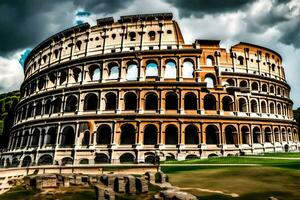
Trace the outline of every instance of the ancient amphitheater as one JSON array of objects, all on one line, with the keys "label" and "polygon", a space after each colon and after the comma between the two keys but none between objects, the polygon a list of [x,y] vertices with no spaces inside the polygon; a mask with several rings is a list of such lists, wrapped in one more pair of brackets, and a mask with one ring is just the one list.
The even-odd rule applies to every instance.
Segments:
[{"label": "ancient amphitheater", "polygon": [[281,56],[275,51],[249,43],[239,43],[227,50],[221,47],[218,40],[196,40],[191,44],[185,44],[180,28],[170,13],[161,14],[139,15],[121,17],[116,23],[113,18],[98,19],[96,26],[82,24],[60,32],[44,41],[31,51],[25,62],[25,79],[21,87],[22,98],[16,109],[16,115],[7,150],[1,154],[1,166],[60,165],[72,165],[127,162],[144,163],[153,163],[158,157],[162,160],[171,159],[204,158],[215,155],[230,155],[280,151],[294,151],[300,148],[298,128],[293,118],[292,108],[293,102],[289,99],[290,87],[286,81]]}]

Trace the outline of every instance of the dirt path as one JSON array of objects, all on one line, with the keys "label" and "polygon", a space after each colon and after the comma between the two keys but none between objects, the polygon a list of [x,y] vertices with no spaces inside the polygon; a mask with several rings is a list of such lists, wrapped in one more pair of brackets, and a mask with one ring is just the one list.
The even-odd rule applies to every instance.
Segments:
[{"label": "dirt path", "polygon": [[233,197],[239,197],[239,195],[235,193],[226,193],[222,191],[217,190],[213,190],[201,188],[183,188],[177,187],[178,190],[195,190],[203,192],[213,193],[220,194]]}]

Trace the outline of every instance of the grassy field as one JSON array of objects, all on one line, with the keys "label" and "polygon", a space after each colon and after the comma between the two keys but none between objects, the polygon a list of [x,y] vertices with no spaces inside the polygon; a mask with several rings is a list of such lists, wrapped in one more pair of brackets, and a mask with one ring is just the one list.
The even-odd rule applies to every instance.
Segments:
[{"label": "grassy field", "polygon": [[[261,155],[261,158],[252,157],[253,156],[239,157],[229,157],[213,158],[201,160],[173,161],[168,161],[163,163],[175,165],[162,166],[162,171],[168,174],[169,180],[172,184],[181,188],[197,196],[202,200],[209,199],[222,199],[251,200],[266,200],[268,197],[273,196],[279,199],[290,200],[300,200],[300,160],[288,159],[279,159],[283,157],[290,158],[300,158],[300,153],[281,154],[275,153],[273,154],[269,154]],[[229,164],[226,166],[193,166],[193,164]],[[256,164],[259,166],[230,166],[230,164]],[[263,157],[271,157],[269,158],[262,158]]]}]

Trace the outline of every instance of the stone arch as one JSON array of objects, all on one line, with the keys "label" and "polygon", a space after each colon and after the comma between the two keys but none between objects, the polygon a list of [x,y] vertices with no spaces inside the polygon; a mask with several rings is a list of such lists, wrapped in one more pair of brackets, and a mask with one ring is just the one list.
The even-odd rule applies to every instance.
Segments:
[{"label": "stone arch", "polygon": [[242,56],[238,56],[237,61],[238,59],[238,65],[244,65],[244,57]]},{"label": "stone arch", "polygon": [[267,84],[263,84],[262,87],[262,92],[268,92],[268,88]]},{"label": "stone arch", "polygon": [[172,124],[171,124],[167,126],[165,130],[165,144],[168,145],[173,145],[178,144],[178,130],[177,126],[176,126]]},{"label": "stone arch", "polygon": [[89,160],[84,158],[85,159],[81,159],[79,162],[79,164],[84,165],[85,165],[89,164]]},{"label": "stone arch", "polygon": [[106,102],[105,103],[105,110],[115,110],[117,106],[117,99],[116,101],[117,97],[116,94],[112,92],[110,92],[106,94],[105,97]]},{"label": "stone arch", "polygon": [[185,129],[185,144],[197,144],[201,143],[199,141],[199,137],[198,133],[199,131],[197,127],[196,126],[191,124],[192,125],[188,125]]},{"label": "stone arch", "polygon": [[217,126],[213,125],[208,125],[206,128],[206,144],[217,144],[221,143],[219,141],[219,130]]},{"label": "stone arch", "polygon": [[266,102],[265,101],[261,101],[261,109],[262,113],[267,113],[267,109]]},{"label": "stone arch", "polygon": [[62,101],[61,97],[57,97],[52,103],[53,111],[53,113],[59,113],[61,111]]},{"label": "stone arch", "polygon": [[223,111],[233,111],[233,106],[234,108],[233,104],[233,101],[231,97],[230,96],[226,96],[224,97],[223,97],[222,101]]},{"label": "stone arch", "polygon": [[29,167],[31,165],[32,161],[32,160],[31,156],[25,156],[22,161],[21,167]]},{"label": "stone arch", "polygon": [[19,158],[15,157],[12,159],[11,167],[18,167],[20,163]]},{"label": "stone arch", "polygon": [[242,137],[242,144],[248,144],[252,143],[250,141],[250,132],[248,127],[247,126],[243,126],[241,129]]},{"label": "stone arch", "polygon": [[123,144],[135,144],[136,136],[136,132],[135,127],[131,124],[125,124],[121,126],[121,135],[120,142],[121,146]]},{"label": "stone arch", "polygon": [[253,82],[251,85],[251,89],[254,91],[258,91],[259,89],[258,83],[257,82]]},{"label": "stone arch", "polygon": [[155,154],[151,152],[147,152],[149,153],[145,153],[145,163],[150,164],[154,164],[158,162],[159,160],[159,156],[155,156]]},{"label": "stone arch", "polygon": [[157,144],[158,132],[158,131],[157,127],[153,124],[149,124],[145,126],[144,131],[144,145],[153,145]]},{"label": "stone arch", "polygon": [[185,93],[184,100],[184,109],[187,110],[197,110],[197,97],[194,93],[190,92],[186,94]]},{"label": "stone arch", "polygon": [[65,81],[66,83],[67,78],[67,74],[66,70],[64,70],[60,72],[60,75],[59,82],[61,86]]},{"label": "stone arch", "polygon": [[207,110],[216,110],[216,100],[215,96],[211,94],[207,94],[206,96],[205,94],[204,101],[204,109]]},{"label": "stone arch", "polygon": [[280,142],[280,135],[279,128],[275,127],[274,130],[275,142]]},{"label": "stone arch", "polygon": [[272,132],[270,128],[268,127],[267,126],[264,130],[265,142],[272,142]]},{"label": "stone arch", "polygon": [[176,93],[174,92],[169,92],[166,94],[165,101],[165,106],[166,110],[177,110],[178,108],[178,98]]},{"label": "stone arch", "polygon": [[145,101],[145,110],[158,110],[158,98],[156,94],[152,92],[150,92],[145,95],[146,96]]},{"label": "stone arch", "polygon": [[275,114],[275,106],[274,102],[270,102],[270,107],[269,105],[270,109],[270,113],[272,114]]},{"label": "stone arch", "polygon": [[54,127],[50,127],[47,132],[46,137],[46,144],[55,144],[56,142],[57,129]]},{"label": "stone arch", "polygon": [[72,69],[73,77],[76,83],[77,82],[81,82],[82,80],[82,72],[80,68],[76,67]]},{"label": "stone arch", "polygon": [[72,147],[74,145],[75,141],[75,132],[73,127],[71,126],[66,126],[65,128],[64,126],[61,136],[61,147]]},{"label": "stone arch", "polygon": [[256,100],[254,99],[252,99],[251,102],[251,112],[256,113],[258,112],[258,105]]},{"label": "stone arch", "polygon": [[139,79],[138,78],[138,66],[136,62],[131,61],[127,63],[127,80],[131,80],[131,81]]},{"label": "stone arch", "polygon": [[41,101],[37,103],[36,106],[35,112],[35,116],[38,116],[42,114],[42,102]]},{"label": "stone arch", "polygon": [[53,157],[51,155],[47,154],[43,155],[39,158],[38,163],[39,166],[44,165],[53,165]]},{"label": "stone arch", "polygon": [[259,127],[255,127],[254,129],[253,127],[253,143],[261,143],[261,131]]},{"label": "stone arch", "polygon": [[247,88],[248,86],[248,84],[246,80],[242,80],[240,83],[240,87],[243,88]]},{"label": "stone arch", "polygon": [[97,130],[96,137],[96,143],[99,144],[107,144],[105,145],[111,144],[112,131],[110,126],[106,124],[102,124],[104,125],[99,126]]},{"label": "stone arch", "polygon": [[272,84],[270,87],[270,93],[274,94],[275,92],[274,86]]},{"label": "stone arch", "polygon": [[167,60],[165,68],[165,77],[163,78],[170,79],[175,79],[177,76],[177,69],[176,62],[173,60]]},{"label": "stone arch", "polygon": [[84,101],[84,110],[86,111],[90,111],[97,110],[98,106],[98,97],[97,95],[93,93],[90,93],[86,95]]},{"label": "stone arch", "polygon": [[194,76],[194,63],[192,59],[185,59],[182,66],[182,74],[183,78],[193,78]]},{"label": "stone arch", "polygon": [[158,75],[158,67],[157,62],[153,60],[149,60],[148,62],[147,60],[146,71],[146,77],[157,77]]},{"label": "stone arch", "polygon": [[114,63],[110,63],[108,66],[109,71],[109,75],[108,79],[112,80],[120,78],[119,77],[120,72],[119,65],[117,63],[113,62]]},{"label": "stone arch", "polygon": [[226,144],[238,144],[238,140],[237,131],[235,127],[231,125],[227,125],[229,126],[226,126],[225,131]]},{"label": "stone arch", "polygon": [[282,114],[282,107],[280,103],[278,103],[277,106],[277,114],[280,115]]},{"label": "stone arch", "polygon": [[61,163],[63,166],[68,165],[73,165],[73,158],[69,157],[64,157],[61,162]]},{"label": "stone arch", "polygon": [[33,132],[32,137],[31,146],[33,147],[37,147],[39,145],[40,131],[39,129],[35,128]]},{"label": "stone arch", "polygon": [[226,82],[229,86],[235,86],[235,80],[234,80],[230,78],[231,79],[227,79]]},{"label": "stone arch", "polygon": [[286,133],[286,129],[284,128],[281,129],[282,139],[283,141],[287,141]]},{"label": "stone arch", "polygon": [[48,99],[45,104],[45,109],[44,113],[46,114],[50,114],[51,110],[51,101],[52,100]]},{"label": "stone arch", "polygon": [[187,160],[198,159],[200,158],[196,155],[194,154],[190,154],[188,155],[187,155],[185,159]]},{"label": "stone arch", "polygon": [[29,131],[25,131],[23,140],[22,147],[26,147],[27,143],[28,143],[29,135]]},{"label": "stone arch", "polygon": [[247,102],[245,98],[239,98],[239,111],[242,112],[247,112]]},{"label": "stone arch", "polygon": [[98,153],[100,154],[96,154],[94,161],[95,164],[108,163],[110,162],[109,158],[106,154],[102,153]]},{"label": "stone arch", "polygon": [[83,135],[82,141],[82,145],[89,145],[90,143],[90,132],[89,131],[85,131]]},{"label": "stone arch", "polygon": [[66,112],[75,112],[77,110],[77,106],[78,100],[76,96],[74,95],[69,95],[67,98],[66,102],[65,111]]},{"label": "stone arch", "polygon": [[216,80],[214,75],[212,74],[207,74],[206,73],[204,82],[206,83],[208,89],[209,88],[214,88],[216,84]]},{"label": "stone arch", "polygon": [[120,163],[134,163],[135,161],[135,156],[133,154],[129,153],[125,153],[121,155],[119,161],[120,159]]},{"label": "stone arch", "polygon": [[126,110],[136,110],[137,108],[137,95],[133,92],[128,92],[124,95],[125,109]]},{"label": "stone arch", "polygon": [[206,65],[209,66],[214,66],[215,65],[215,61],[213,56],[212,55],[208,55],[206,58]]},{"label": "stone arch", "polygon": [[89,69],[89,74],[91,82],[92,81],[99,81],[101,78],[101,68],[97,65],[93,64],[95,65],[91,65],[88,69]]}]

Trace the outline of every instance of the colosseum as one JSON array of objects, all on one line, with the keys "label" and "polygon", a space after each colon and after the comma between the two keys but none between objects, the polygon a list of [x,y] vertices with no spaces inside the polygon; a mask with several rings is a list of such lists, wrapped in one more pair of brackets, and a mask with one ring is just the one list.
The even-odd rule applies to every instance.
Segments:
[{"label": "colosseum", "polygon": [[292,109],[293,103],[289,97],[290,87],[286,81],[281,56],[275,51],[256,45],[242,42],[233,46],[228,50],[220,46],[220,41],[197,39],[191,44],[185,44],[180,28],[171,13],[123,16],[116,23],[112,17],[99,19],[94,27],[87,23],[76,26],[55,34],[35,47],[25,61],[25,79],[21,87],[21,100],[16,107],[14,125],[10,134],[10,139],[7,150],[1,154],[1,165],[7,167],[11,166],[54,165],[71,165],[132,162],[137,163],[152,163],[158,160],[199,158],[283,151],[296,151],[300,149],[299,136],[299,129],[293,117]]}]

